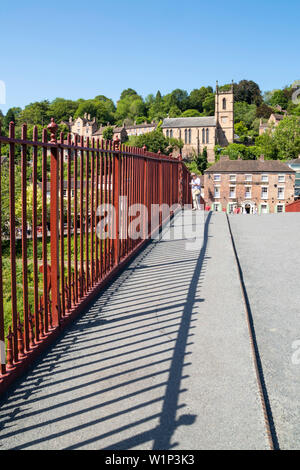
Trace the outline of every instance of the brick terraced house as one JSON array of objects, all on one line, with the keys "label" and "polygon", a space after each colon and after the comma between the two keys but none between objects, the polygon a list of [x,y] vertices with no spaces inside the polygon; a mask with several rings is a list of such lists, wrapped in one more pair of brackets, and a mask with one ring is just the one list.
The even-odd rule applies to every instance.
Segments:
[{"label": "brick terraced house", "polygon": [[244,214],[285,212],[285,206],[294,201],[295,171],[290,168],[287,164],[277,160],[264,160],[262,155],[259,160],[230,160],[228,156],[221,156],[220,161],[212,166],[204,172],[204,199],[207,206],[216,211],[225,211],[228,213],[233,213],[237,210]]}]

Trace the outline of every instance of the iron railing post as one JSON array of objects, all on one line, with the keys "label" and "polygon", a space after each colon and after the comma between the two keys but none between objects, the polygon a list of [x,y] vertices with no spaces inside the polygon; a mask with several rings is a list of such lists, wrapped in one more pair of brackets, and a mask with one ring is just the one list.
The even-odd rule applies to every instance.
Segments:
[{"label": "iron railing post", "polygon": [[60,306],[59,283],[59,174],[58,151],[56,136],[58,127],[53,118],[51,118],[51,123],[47,126],[51,133],[50,141],[53,145],[50,150],[50,170],[51,174],[50,189],[50,241],[51,263],[51,282],[52,304],[52,319],[54,328],[60,324]]},{"label": "iron railing post", "polygon": [[183,206],[183,171],[182,160],[182,156],[180,153],[178,156],[178,160],[180,161],[179,165],[178,174],[179,178],[178,185],[178,201],[181,207]]},{"label": "iron railing post", "polygon": [[[115,265],[119,264],[120,253],[119,252],[120,225],[120,220],[119,222],[120,214],[119,202],[120,190],[120,153],[113,153],[114,164],[113,165],[114,172],[113,177],[113,204],[115,217],[114,230],[114,254],[113,259]],[[119,151],[120,144],[120,140],[116,139],[113,143],[113,151]]]}]

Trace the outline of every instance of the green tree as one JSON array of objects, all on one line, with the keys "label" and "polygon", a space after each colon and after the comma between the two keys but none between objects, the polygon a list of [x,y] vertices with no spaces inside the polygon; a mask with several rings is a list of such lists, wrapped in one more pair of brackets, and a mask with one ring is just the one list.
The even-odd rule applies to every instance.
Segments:
[{"label": "green tree", "polygon": [[248,134],[249,134],[247,126],[246,127],[243,121],[239,121],[241,122],[235,124],[234,127],[235,132],[239,137],[241,142],[246,142],[248,138]]},{"label": "green tree", "polygon": [[208,95],[213,93],[213,90],[211,86],[205,87],[204,86],[199,89],[195,89],[191,91],[189,98],[189,107],[193,109],[197,109],[200,113],[203,112],[203,102],[207,96]]},{"label": "green tree", "polygon": [[274,142],[276,146],[278,153],[278,158],[283,159],[288,159],[297,158],[300,153],[300,119],[296,116],[286,116],[278,125],[275,129],[274,134]]},{"label": "green tree", "polygon": [[8,110],[4,119],[4,125],[5,129],[8,129],[9,127],[10,122],[14,122],[15,124],[16,120],[15,115],[12,109],[8,109]]},{"label": "green tree", "polygon": [[276,106],[278,105],[284,109],[286,109],[286,108],[288,104],[288,98],[283,90],[275,90],[273,93],[271,99],[270,97],[270,102],[271,106]]},{"label": "green tree", "polygon": [[204,174],[204,172],[207,168],[208,164],[207,157],[207,149],[208,148],[204,147],[203,152],[196,156],[195,159],[197,167],[197,169],[202,173],[200,174]]},{"label": "green tree", "polygon": [[277,154],[278,154],[274,139],[272,134],[268,133],[263,133],[255,139],[255,145],[257,149],[259,155],[264,155],[265,159],[277,159]]},{"label": "green tree", "polygon": [[[33,186],[32,184],[27,186],[27,192],[26,196],[27,208],[28,208],[27,213],[27,220],[30,226],[31,225],[32,225],[33,216],[32,212],[33,211],[28,209],[33,207]],[[37,223],[38,225],[42,223],[42,193],[41,189],[37,186]],[[19,222],[19,224],[21,223],[22,215],[22,199],[21,194],[16,200],[15,208],[15,212],[16,218]]]},{"label": "green tree", "polygon": [[246,160],[249,159],[256,159],[258,154],[257,152],[257,148],[254,146],[247,146],[243,144],[231,143],[226,147],[224,148],[218,153],[221,155],[228,155],[230,159],[235,160],[239,158],[239,157]]},{"label": "green tree", "polygon": [[131,88],[129,88],[124,90],[123,90],[120,96],[120,100],[121,100],[125,99],[129,97],[129,98],[139,96],[136,91]]},{"label": "green tree", "polygon": [[109,126],[107,126],[103,131],[103,139],[106,140],[113,140],[113,136],[114,132],[113,127]]},{"label": "green tree", "polygon": [[201,116],[201,113],[196,109],[189,109],[185,111],[180,115],[183,117],[197,117]]},{"label": "green tree", "polygon": [[148,112],[149,119],[152,121],[153,120],[158,121],[166,117],[167,113],[165,110],[164,104],[160,91],[157,91],[154,101],[150,104]]},{"label": "green tree", "polygon": [[182,140],[174,139],[170,139],[164,136],[163,131],[159,128],[151,132],[137,136],[131,136],[128,141],[128,145],[142,148],[145,144],[148,151],[156,153],[160,151],[164,154],[169,155],[175,148],[179,149],[183,147],[183,143]]},{"label": "green tree", "polygon": [[166,95],[163,98],[165,112],[170,113],[170,109],[176,106],[181,112],[185,111],[188,107],[189,103],[189,99],[187,91],[180,89],[175,89],[170,93]]},{"label": "green tree", "polygon": [[49,120],[53,116],[55,120],[58,124],[61,121],[68,121],[70,116],[72,116],[73,117],[78,107],[78,102],[61,98],[56,98],[50,103],[48,113]]},{"label": "green tree", "polygon": [[117,102],[117,106],[115,114],[115,118],[117,122],[117,124],[121,125],[123,121],[127,118],[133,121],[139,116],[143,116],[146,111],[146,107],[142,97],[136,94],[136,92],[132,93],[135,90],[129,89],[122,92],[120,100]]},{"label": "green tree", "polygon": [[99,123],[104,124],[108,122],[113,123],[114,121],[114,115],[112,111],[111,112],[111,107],[109,103],[102,100],[94,99],[89,100],[85,100],[80,103],[77,108],[74,116],[76,120],[77,116],[83,118],[85,113],[90,114],[91,118],[96,118]]},{"label": "green tree", "polygon": [[234,119],[235,123],[241,122],[241,121],[249,128],[251,127],[256,117],[256,109],[257,109],[255,104],[249,104],[245,102],[235,102],[234,105]]},{"label": "green tree", "polygon": [[48,100],[43,101],[31,103],[24,108],[21,112],[18,120],[20,124],[25,123],[33,125],[39,124],[43,126],[47,125],[49,122],[49,109],[50,105]]},{"label": "green tree", "polygon": [[214,93],[208,93],[203,102],[203,112],[206,116],[210,116],[214,115],[215,109],[215,97]]},{"label": "green tree", "polygon": [[175,105],[171,107],[169,111],[169,117],[171,118],[175,118],[180,116],[181,115],[181,111],[178,106]]},{"label": "green tree", "polygon": [[254,104],[258,106],[262,103],[263,99],[262,98],[261,91],[257,83],[251,80],[241,80],[238,84],[234,84],[234,100],[238,102],[245,102],[249,104]]},{"label": "green tree", "polygon": [[269,119],[270,115],[273,113],[273,109],[265,103],[263,103],[259,105],[256,110],[256,117],[262,118]]}]

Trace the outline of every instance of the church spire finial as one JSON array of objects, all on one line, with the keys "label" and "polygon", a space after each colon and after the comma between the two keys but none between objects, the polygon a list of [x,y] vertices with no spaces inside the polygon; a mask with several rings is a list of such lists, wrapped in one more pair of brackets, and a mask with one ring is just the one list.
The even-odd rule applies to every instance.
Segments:
[{"label": "church spire finial", "polygon": [[216,80],[216,92],[218,95],[219,88],[218,84],[218,80]]}]

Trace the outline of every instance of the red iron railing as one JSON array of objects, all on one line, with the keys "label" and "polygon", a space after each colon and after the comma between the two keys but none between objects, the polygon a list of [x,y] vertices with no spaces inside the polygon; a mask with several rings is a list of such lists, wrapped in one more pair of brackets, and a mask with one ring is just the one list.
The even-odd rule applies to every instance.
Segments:
[{"label": "red iron railing", "polygon": [[[57,142],[57,126],[52,119],[48,127],[51,135],[48,142],[47,129],[43,129],[39,141],[38,128],[34,127],[32,140],[28,140],[26,124],[22,126],[21,140],[16,138],[14,122],[10,124],[8,137],[0,135],[0,154],[8,152],[8,159],[1,157],[0,176],[0,323],[1,358],[0,392],[4,391],[7,387],[58,335],[61,330],[79,313],[84,310],[91,300],[137,252],[149,238],[162,225],[164,216],[156,207],[164,205],[176,207],[191,203],[188,171],[179,158],[147,152],[146,148],[134,148],[123,145],[118,141],[106,142],[75,137],[72,143],[70,133],[65,141],[62,132]],[[137,208],[140,219],[139,229],[136,236],[136,226],[132,222],[136,216],[132,208]],[[7,207],[7,220],[3,214]]]}]

